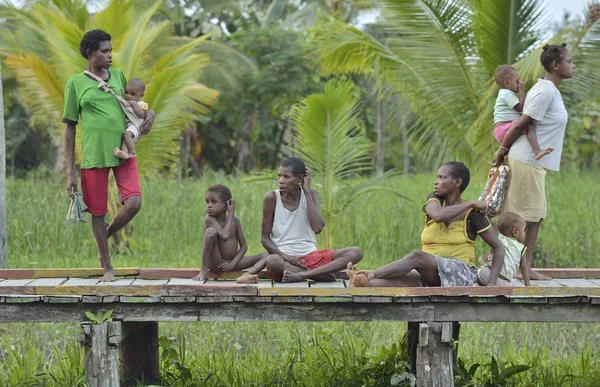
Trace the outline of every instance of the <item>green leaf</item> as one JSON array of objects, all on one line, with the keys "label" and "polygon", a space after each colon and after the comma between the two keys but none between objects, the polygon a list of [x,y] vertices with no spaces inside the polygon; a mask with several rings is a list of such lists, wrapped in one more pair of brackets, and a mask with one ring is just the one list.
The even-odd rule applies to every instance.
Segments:
[{"label": "green leaf", "polygon": [[525,365],[515,365],[505,369],[499,374],[499,378],[500,380],[504,380],[509,378],[515,375],[526,371],[530,369],[532,367]]}]

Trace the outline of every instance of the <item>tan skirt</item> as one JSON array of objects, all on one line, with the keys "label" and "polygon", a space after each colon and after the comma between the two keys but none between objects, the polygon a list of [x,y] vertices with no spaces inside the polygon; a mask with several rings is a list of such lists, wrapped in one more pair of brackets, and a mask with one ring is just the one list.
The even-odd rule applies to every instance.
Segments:
[{"label": "tan skirt", "polygon": [[519,215],[527,222],[538,222],[546,217],[547,206],[545,192],[545,184],[546,170],[541,167],[527,164],[508,158],[507,162],[510,169],[508,180],[508,187],[503,212],[513,212]]}]

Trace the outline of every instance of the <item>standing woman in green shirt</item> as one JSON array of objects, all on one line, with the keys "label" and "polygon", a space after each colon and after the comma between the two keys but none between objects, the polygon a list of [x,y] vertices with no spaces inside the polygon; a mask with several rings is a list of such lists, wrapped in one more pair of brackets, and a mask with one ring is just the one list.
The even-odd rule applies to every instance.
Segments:
[{"label": "standing woman in green shirt", "polygon": [[[74,158],[76,126],[79,122],[83,131],[81,170],[81,186],[84,200],[92,217],[92,228],[104,274],[101,281],[113,281],[115,277],[108,249],[108,238],[129,223],[141,208],[142,196],[136,158],[122,160],[113,155],[113,150],[120,146],[122,134],[126,127],[125,115],[116,99],[111,93],[107,93],[98,88],[98,81],[82,72],[71,77],[66,83],[63,121],[66,125],[65,134],[67,177],[67,191],[71,196],[77,189],[77,183]],[[112,53],[111,36],[103,30],[89,30],[80,41],[80,54],[88,60],[87,70],[104,80],[118,95],[123,96],[127,80],[120,70],[112,68]],[[108,208],[108,176],[112,169],[124,206],[107,229],[105,219]],[[145,136],[150,130],[155,118],[154,111],[148,111],[139,136]]]}]

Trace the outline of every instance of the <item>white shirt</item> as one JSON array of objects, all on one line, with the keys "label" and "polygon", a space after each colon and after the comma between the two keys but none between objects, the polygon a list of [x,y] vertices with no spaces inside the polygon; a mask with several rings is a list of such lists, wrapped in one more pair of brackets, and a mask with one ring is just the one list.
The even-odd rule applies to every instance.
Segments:
[{"label": "white shirt", "polygon": [[270,236],[271,240],[275,243],[280,251],[294,257],[303,257],[316,250],[316,236],[309,223],[307,203],[304,192],[301,188],[301,195],[299,204],[296,210],[290,211],[285,208],[281,199],[281,195],[279,190],[275,190],[276,196],[276,204],[272,230]]},{"label": "white shirt", "polygon": [[500,89],[496,101],[494,111],[494,123],[495,125],[501,122],[509,122],[518,120],[522,114],[514,109],[515,106],[520,103],[518,96],[512,91],[507,89]]},{"label": "white shirt", "polygon": [[[525,246],[516,240],[517,239],[507,237],[499,233],[498,238],[504,246],[505,253],[504,256],[504,264],[499,274],[507,280],[511,281],[519,268],[521,259],[525,252]],[[491,269],[493,254],[489,254],[486,266]]]},{"label": "white shirt", "polygon": [[524,105],[523,114],[533,118],[533,123],[541,149],[554,148],[553,152],[543,157],[539,160],[535,160],[535,154],[526,136],[520,136],[513,144],[510,149],[508,156],[512,159],[531,165],[536,165],[552,171],[559,171],[565,131],[568,120],[568,114],[563,102],[560,92],[552,81],[541,79],[530,90],[527,94]]}]

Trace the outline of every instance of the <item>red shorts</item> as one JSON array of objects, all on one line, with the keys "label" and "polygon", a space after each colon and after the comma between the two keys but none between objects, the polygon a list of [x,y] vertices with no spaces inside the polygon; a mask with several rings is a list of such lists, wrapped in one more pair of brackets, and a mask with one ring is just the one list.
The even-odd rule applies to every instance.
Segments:
[{"label": "red shorts", "polygon": [[[331,262],[332,262],[335,250],[331,249],[326,250],[315,250],[303,257],[299,258],[301,264],[303,264],[309,270],[315,269],[323,266]],[[273,280],[277,282],[281,282],[282,278],[271,271],[267,268],[267,273]]]},{"label": "red shorts", "polygon": [[88,212],[95,216],[104,216],[108,211],[108,183],[109,171],[112,169],[121,197],[122,202],[133,196],[142,196],[136,158],[126,159],[121,165],[114,167],[81,169],[81,187],[83,194],[83,199],[88,208]]}]

